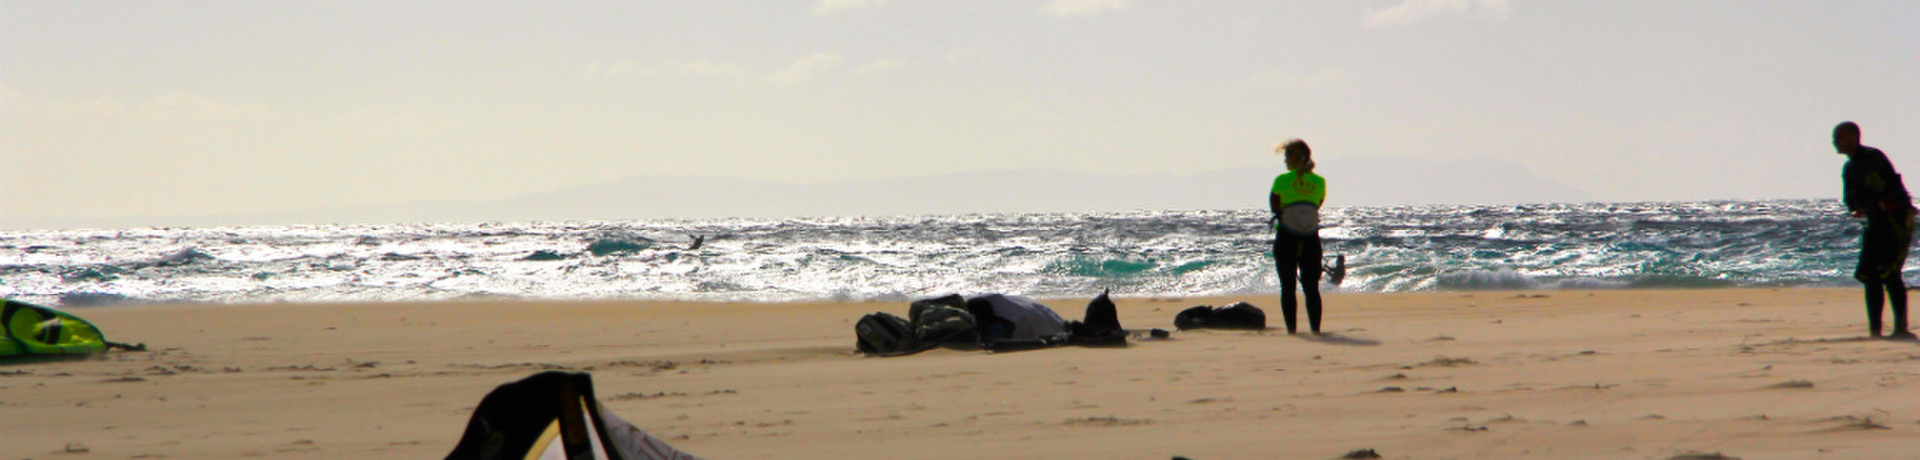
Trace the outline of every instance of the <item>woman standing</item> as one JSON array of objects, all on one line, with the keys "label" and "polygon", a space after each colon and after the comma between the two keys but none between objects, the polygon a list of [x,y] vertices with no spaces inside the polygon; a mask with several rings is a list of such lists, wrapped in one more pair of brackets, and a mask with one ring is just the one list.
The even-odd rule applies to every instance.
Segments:
[{"label": "woman standing", "polygon": [[1311,332],[1320,333],[1321,299],[1318,284],[1322,271],[1322,245],[1318,233],[1318,210],[1325,201],[1325,180],[1313,172],[1314,165],[1308,145],[1303,140],[1293,139],[1275,146],[1275,152],[1283,155],[1289,171],[1274,180],[1269,200],[1276,232],[1273,251],[1280,280],[1282,309],[1289,334],[1296,333],[1296,310],[1295,287],[1296,279],[1304,293]]}]

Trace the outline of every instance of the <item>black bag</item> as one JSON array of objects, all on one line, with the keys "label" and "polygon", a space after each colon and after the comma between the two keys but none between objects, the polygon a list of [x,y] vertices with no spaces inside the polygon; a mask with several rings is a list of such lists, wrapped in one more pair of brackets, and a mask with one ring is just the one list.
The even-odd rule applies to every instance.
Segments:
[{"label": "black bag", "polygon": [[906,320],[885,312],[876,312],[862,317],[856,324],[857,348],[867,354],[887,356],[912,353],[922,351],[914,327]]},{"label": "black bag", "polygon": [[1089,303],[1083,319],[1088,328],[1094,331],[1124,331],[1118,319],[1116,306],[1109,296],[1110,291],[1105,291]]},{"label": "black bag", "polygon": [[1224,329],[1244,329],[1261,330],[1266,328],[1266,316],[1261,309],[1245,302],[1239,302],[1215,311],[1208,327]]},{"label": "black bag", "polygon": [[1261,309],[1245,302],[1240,302],[1224,307],[1217,308],[1205,305],[1192,307],[1182,311],[1176,315],[1175,326],[1181,330],[1203,328],[1226,329],[1239,329],[1262,330],[1266,328],[1266,316]]},{"label": "black bag", "polygon": [[1208,305],[1202,305],[1189,308],[1177,313],[1174,323],[1177,329],[1183,330],[1204,328],[1211,321],[1213,313],[1213,307]]},{"label": "black bag", "polygon": [[1110,299],[1109,292],[1104,292],[1089,303],[1082,321],[1069,322],[1070,339],[1068,343],[1090,346],[1126,346],[1127,333],[1121,326],[1117,318],[1117,307]]}]

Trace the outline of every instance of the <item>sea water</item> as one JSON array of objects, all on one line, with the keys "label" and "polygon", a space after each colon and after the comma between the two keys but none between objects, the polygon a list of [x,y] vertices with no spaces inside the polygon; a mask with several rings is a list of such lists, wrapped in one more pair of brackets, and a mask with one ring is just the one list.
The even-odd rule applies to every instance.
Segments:
[{"label": "sea water", "polygon": [[[1109,289],[1121,296],[1257,295],[1278,293],[1266,209],[1094,213],[758,219],[532,222],[461,224],[321,225],[38,231],[0,231],[0,296],[45,304],[436,300],[461,298],[650,299],[725,301],[899,300],[952,293],[1012,293],[1044,298],[1087,298]],[[1834,200],[1330,208],[1321,214],[1326,255],[1345,255],[1349,273],[1340,285],[1323,282],[1323,289],[1344,293],[1494,289],[1581,289],[1848,286],[1861,228]]]}]

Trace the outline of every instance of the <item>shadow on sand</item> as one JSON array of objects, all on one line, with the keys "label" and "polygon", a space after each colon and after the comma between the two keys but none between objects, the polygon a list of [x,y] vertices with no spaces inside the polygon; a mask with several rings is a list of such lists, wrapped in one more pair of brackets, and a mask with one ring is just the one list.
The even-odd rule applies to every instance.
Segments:
[{"label": "shadow on sand", "polygon": [[1338,333],[1325,333],[1321,334],[1305,333],[1293,335],[1295,337],[1307,341],[1334,345],[1351,346],[1377,346],[1381,345],[1381,341],[1356,337],[1345,336]]}]

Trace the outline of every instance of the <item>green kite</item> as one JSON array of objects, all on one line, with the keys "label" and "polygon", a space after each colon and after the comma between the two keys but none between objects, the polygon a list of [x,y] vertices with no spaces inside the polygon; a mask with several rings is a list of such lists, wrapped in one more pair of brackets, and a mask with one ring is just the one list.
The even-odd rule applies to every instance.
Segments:
[{"label": "green kite", "polygon": [[0,362],[34,358],[60,358],[83,357],[105,352],[109,345],[102,332],[95,326],[82,318],[59,310],[12,300],[0,300]]}]

